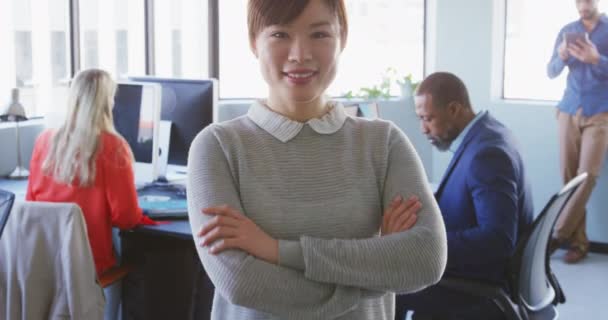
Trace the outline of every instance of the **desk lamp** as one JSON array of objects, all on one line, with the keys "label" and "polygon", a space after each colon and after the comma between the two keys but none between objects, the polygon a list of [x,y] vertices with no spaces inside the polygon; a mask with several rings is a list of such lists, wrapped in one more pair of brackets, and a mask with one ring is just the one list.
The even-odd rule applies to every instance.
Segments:
[{"label": "desk lamp", "polygon": [[29,175],[29,171],[22,166],[21,152],[20,147],[19,126],[19,122],[27,120],[24,108],[19,101],[19,90],[16,88],[12,88],[12,97],[11,101],[4,110],[1,111],[0,116],[0,121],[7,122],[15,122],[16,128],[16,137],[17,159],[17,165],[13,172],[7,177],[13,179],[26,179]]}]

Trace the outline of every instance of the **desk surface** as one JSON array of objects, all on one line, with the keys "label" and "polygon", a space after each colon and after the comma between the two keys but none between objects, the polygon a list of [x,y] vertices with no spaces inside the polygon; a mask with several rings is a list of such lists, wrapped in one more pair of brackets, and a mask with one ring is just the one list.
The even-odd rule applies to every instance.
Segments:
[{"label": "desk surface", "polygon": [[[188,220],[174,220],[167,224],[152,226],[139,226],[127,232],[139,232],[159,235],[176,237],[184,239],[192,239],[192,235],[189,222]],[[0,179],[0,189],[8,190],[14,193],[17,201],[24,201],[27,189],[27,180],[18,180]]]},{"label": "desk surface", "polygon": [[28,179],[20,180],[0,179],[0,188],[14,193],[17,201],[24,201],[26,196]]},{"label": "desk surface", "polygon": [[156,225],[155,226],[151,225],[139,226],[134,229],[126,232],[133,232],[153,234],[157,235],[166,236],[170,236],[180,238],[186,240],[192,240],[192,234],[189,222],[188,220],[174,220],[166,224]]}]

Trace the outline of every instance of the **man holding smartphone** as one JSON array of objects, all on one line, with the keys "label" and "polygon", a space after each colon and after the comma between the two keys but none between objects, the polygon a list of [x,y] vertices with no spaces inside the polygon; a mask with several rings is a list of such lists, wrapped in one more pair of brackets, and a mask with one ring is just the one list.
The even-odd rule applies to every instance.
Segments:
[{"label": "man holding smartphone", "polygon": [[561,74],[564,68],[568,67],[567,85],[562,98],[557,107],[557,114],[560,150],[560,168],[564,184],[580,173],[587,172],[589,177],[573,196],[558,220],[550,246],[551,252],[561,246],[569,246],[564,259],[566,263],[576,263],[586,257],[589,245],[586,233],[586,205],[602,167],[608,147],[608,17],[598,11],[598,0],[576,0],[576,6],[580,16],[579,20],[570,23],[563,27],[557,37],[552,57],[547,67],[548,77],[554,78]]}]

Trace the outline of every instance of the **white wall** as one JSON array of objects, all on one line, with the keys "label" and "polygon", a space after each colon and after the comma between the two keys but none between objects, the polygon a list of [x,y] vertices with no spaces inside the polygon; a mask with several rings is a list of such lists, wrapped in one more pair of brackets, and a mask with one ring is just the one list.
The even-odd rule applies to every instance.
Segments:
[{"label": "white wall", "polygon": [[[17,165],[17,157],[16,130],[15,123],[0,123],[0,177],[6,176],[12,172]],[[30,120],[20,123],[19,134],[20,138],[22,166],[28,168],[35,139],[43,129],[43,120]]]}]

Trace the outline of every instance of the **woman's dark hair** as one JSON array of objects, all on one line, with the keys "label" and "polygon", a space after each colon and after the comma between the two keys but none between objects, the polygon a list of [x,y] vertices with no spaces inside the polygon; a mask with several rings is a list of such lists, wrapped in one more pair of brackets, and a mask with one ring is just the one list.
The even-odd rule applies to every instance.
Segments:
[{"label": "woman's dark hair", "polygon": [[[260,31],[264,28],[271,25],[282,25],[287,24],[295,20],[304,10],[310,2],[310,0],[249,0],[248,7],[248,13],[247,18],[249,34],[249,39],[253,42]],[[340,29],[340,34],[343,48],[348,34],[348,24],[344,0],[322,0],[328,7],[338,18]]]}]

